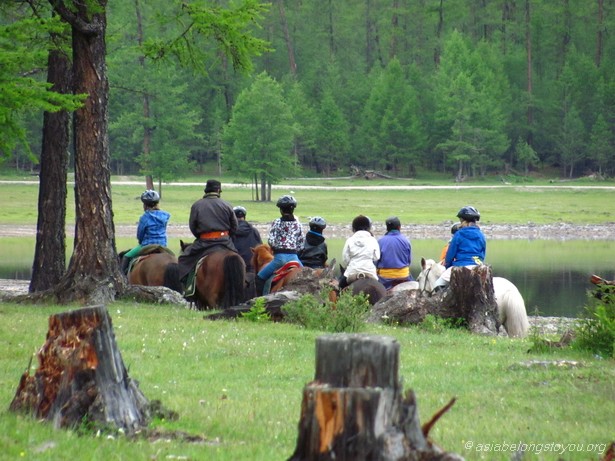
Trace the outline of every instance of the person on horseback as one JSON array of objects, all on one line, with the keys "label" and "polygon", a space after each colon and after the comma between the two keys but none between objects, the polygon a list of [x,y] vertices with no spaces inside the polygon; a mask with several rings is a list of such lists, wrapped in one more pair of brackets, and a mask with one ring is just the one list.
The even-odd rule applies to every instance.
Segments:
[{"label": "person on horseback", "polygon": [[343,289],[358,278],[367,277],[378,280],[376,265],[381,256],[377,239],[371,234],[371,221],[367,216],[359,215],[352,222],[352,229],[354,234],[346,240],[342,253],[342,257],[345,268],[339,280],[339,288]]},{"label": "person on horseback", "polygon": [[255,280],[256,292],[258,296],[265,294],[265,285],[267,281],[274,273],[277,270],[289,262],[295,261],[302,265],[297,253],[303,248],[304,242],[304,237],[301,224],[295,217],[293,213],[297,205],[296,199],[293,196],[285,195],[278,199],[276,206],[280,209],[281,217],[275,219],[269,231],[268,242],[273,251],[274,259],[265,266],[259,271]]},{"label": "person on horseback", "polygon": [[445,256],[444,265],[447,269],[442,274],[435,284],[434,292],[449,285],[452,268],[461,266],[472,268],[484,263],[486,252],[486,239],[478,224],[480,217],[479,211],[474,206],[463,206],[456,215],[460,220],[460,229],[453,235]]},{"label": "person on horseback", "polygon": [[460,223],[456,223],[451,226],[451,238],[442,249],[440,257],[440,264],[444,265],[444,263],[447,251],[453,236],[458,231],[460,227]]},{"label": "person on horseback", "polygon": [[316,217],[312,217],[309,222],[309,230],[305,236],[305,242],[303,247],[299,253],[299,258],[304,266],[312,268],[325,268],[328,257],[328,249],[323,232],[326,227],[326,220],[318,216]]},{"label": "person on horseback", "polygon": [[387,233],[378,240],[381,255],[377,265],[378,280],[388,289],[399,283],[414,280],[410,273],[411,255],[411,244],[408,238],[401,233],[401,224],[398,217],[393,216],[388,218],[386,222]]},{"label": "person on horseback", "polygon": [[232,238],[234,244],[238,252],[242,257],[246,265],[246,272],[254,272],[254,268],[252,265],[252,251],[251,249],[262,243],[261,235],[258,230],[246,220],[247,210],[242,206],[235,206],[233,209],[238,222],[237,230],[235,234]]},{"label": "person on horseback", "polygon": [[160,195],[154,190],[146,190],[140,197],[143,204],[144,213],[140,217],[137,228],[137,235],[138,245],[122,255],[121,264],[121,269],[124,274],[127,274],[131,259],[138,256],[143,246],[155,244],[167,247],[167,235],[166,231],[168,222],[171,214],[159,208]]},{"label": "person on horseback", "polygon": [[220,198],[222,190],[220,181],[209,179],[204,189],[205,195],[191,206],[189,220],[189,227],[195,238],[194,242],[184,249],[178,260],[178,267],[180,280],[184,280],[195,267],[200,258],[221,247],[237,252],[232,240],[238,226],[237,219],[231,205]]}]

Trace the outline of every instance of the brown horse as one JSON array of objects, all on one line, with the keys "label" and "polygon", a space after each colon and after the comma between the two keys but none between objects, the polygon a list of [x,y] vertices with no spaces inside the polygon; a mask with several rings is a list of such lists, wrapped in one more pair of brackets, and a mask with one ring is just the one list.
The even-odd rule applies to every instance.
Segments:
[{"label": "brown horse", "polygon": [[[226,308],[235,306],[245,301],[244,289],[245,285],[245,263],[239,254],[224,248],[210,253],[201,259],[197,264],[195,279],[195,296],[198,302],[198,307],[206,309]],[[188,245],[180,241],[182,250]]]},{"label": "brown horse", "polygon": [[[268,244],[264,243],[252,248],[252,263],[256,274],[267,264],[274,259],[273,251]],[[286,273],[280,275],[279,279],[274,273],[274,281],[271,286],[270,292],[273,293],[279,291],[296,277],[301,272],[302,267],[298,265],[296,266],[291,266]]]},{"label": "brown horse", "polygon": [[128,277],[129,284],[151,286],[165,286],[182,294],[183,288],[175,272],[177,269],[177,259],[173,254],[162,247],[154,248],[149,248],[145,247],[145,252],[152,251],[150,253],[137,256],[132,264]]}]

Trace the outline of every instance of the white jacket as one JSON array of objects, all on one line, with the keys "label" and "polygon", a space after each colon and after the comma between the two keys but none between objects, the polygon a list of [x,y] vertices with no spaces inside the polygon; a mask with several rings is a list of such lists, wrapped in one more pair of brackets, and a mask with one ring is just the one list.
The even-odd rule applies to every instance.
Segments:
[{"label": "white jacket", "polygon": [[345,278],[362,273],[377,280],[376,263],[380,258],[380,250],[377,239],[368,231],[359,230],[346,240],[342,253],[343,263],[346,268],[344,274]]}]

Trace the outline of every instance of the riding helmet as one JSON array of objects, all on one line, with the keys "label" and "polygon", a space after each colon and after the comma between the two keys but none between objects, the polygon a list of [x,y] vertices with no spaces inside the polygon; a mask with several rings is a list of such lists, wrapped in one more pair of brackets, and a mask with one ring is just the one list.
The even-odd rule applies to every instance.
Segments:
[{"label": "riding helmet", "polygon": [[353,232],[359,231],[360,230],[369,231],[371,228],[371,221],[369,217],[362,215],[358,215],[360,216],[355,217],[352,222],[352,226]]},{"label": "riding helmet", "polygon": [[154,190],[147,190],[141,194],[141,201],[145,204],[149,206],[151,206],[155,205],[160,201],[160,197],[158,193]]},{"label": "riding helmet", "polygon": [[247,212],[245,208],[241,206],[236,206],[233,208],[234,214],[235,214],[237,218],[245,218],[247,214]]},{"label": "riding helmet", "polygon": [[401,227],[401,223],[398,217],[394,216],[388,218],[385,222],[387,230],[387,232],[393,230],[399,230]]},{"label": "riding helmet", "polygon": [[288,208],[293,209],[297,206],[297,202],[295,198],[293,196],[289,195],[284,195],[277,200],[276,206],[280,208]]},{"label": "riding helmet", "polygon": [[316,217],[312,217],[309,221],[309,226],[311,230],[313,230],[321,232],[326,228],[326,222],[324,218],[317,216]]},{"label": "riding helmet", "polygon": [[478,210],[472,206],[465,206],[461,208],[457,214],[457,217],[465,221],[471,222],[475,222],[480,220],[480,214]]}]

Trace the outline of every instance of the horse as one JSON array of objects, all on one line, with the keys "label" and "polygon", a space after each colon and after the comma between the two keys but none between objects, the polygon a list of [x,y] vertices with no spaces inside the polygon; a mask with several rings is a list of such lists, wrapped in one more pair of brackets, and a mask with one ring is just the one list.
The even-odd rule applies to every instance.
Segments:
[{"label": "horse", "polygon": [[[302,271],[302,265],[287,263],[289,267],[278,274],[279,269],[274,275],[270,290],[270,293],[278,292],[289,283]],[[264,243],[252,248],[252,264],[256,274],[267,264],[274,259],[273,251],[269,244]],[[284,269],[285,265],[280,269]]]},{"label": "horse", "polygon": [[[224,248],[210,252],[197,262],[195,277],[195,295],[198,307],[206,309],[225,309],[240,304],[245,301],[244,289],[245,283],[245,263],[242,257],[236,252]],[[180,240],[182,251],[189,245]]]},{"label": "horse", "polygon": [[133,285],[156,286],[164,286],[180,293],[184,292],[177,275],[177,259],[173,254],[162,247],[145,249],[146,254],[142,254],[136,257],[131,265],[128,275],[128,282]]},{"label": "horse", "polygon": [[[495,300],[497,305],[499,321],[505,328],[509,336],[514,337],[523,337],[527,336],[529,329],[529,323],[523,298],[516,286],[507,279],[500,277],[493,277],[493,284]],[[422,257],[421,262],[422,270],[418,277],[419,287],[420,292],[432,293],[435,283],[444,271],[445,267],[431,259],[426,260]]]}]

